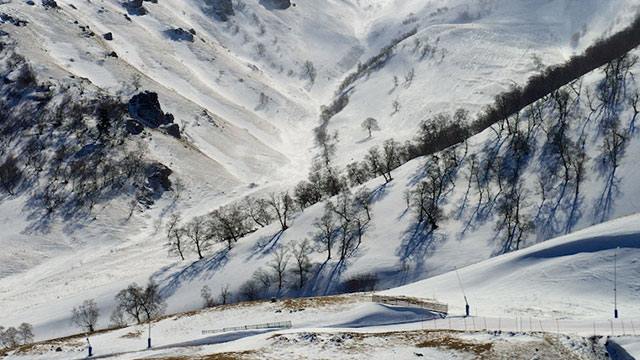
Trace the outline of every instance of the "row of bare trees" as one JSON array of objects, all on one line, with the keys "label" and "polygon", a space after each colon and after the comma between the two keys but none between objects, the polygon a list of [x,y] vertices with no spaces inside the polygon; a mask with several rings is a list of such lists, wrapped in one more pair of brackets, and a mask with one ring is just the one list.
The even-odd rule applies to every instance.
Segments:
[{"label": "row of bare trees", "polygon": [[[110,317],[110,326],[118,328],[126,326],[130,320],[139,324],[145,322],[155,319],[162,315],[166,307],[166,305],[160,293],[160,289],[158,284],[150,280],[145,287],[132,283],[124,289],[117,293],[115,297],[116,302],[116,306]],[[72,309],[72,315],[71,319],[73,323],[87,333],[93,333],[96,329],[100,315],[100,311],[98,306],[94,299],[86,299],[83,303]]]},{"label": "row of bare trees", "polygon": [[2,326],[0,326],[0,349],[10,349],[33,342],[33,337],[34,337],[32,324],[27,323],[21,323],[17,328],[12,326],[6,329]]},{"label": "row of bare trees", "polygon": [[186,224],[182,224],[180,214],[171,214],[166,226],[167,245],[170,253],[178,255],[184,261],[186,252],[193,251],[199,259],[203,259],[206,251],[215,243],[224,243],[229,250],[243,237],[260,227],[264,227],[276,220],[279,224],[282,232],[288,228],[294,212],[294,199],[286,192],[272,193],[267,199],[248,197],[241,202],[236,202],[219,208],[207,215],[194,218]]},{"label": "row of bare trees", "polygon": [[300,291],[306,286],[313,267],[309,256],[315,251],[311,242],[307,239],[296,243],[292,243],[288,246],[280,246],[272,252],[270,261],[266,265],[266,266],[255,271],[250,279],[239,288],[238,301],[245,300],[252,301],[273,296],[278,297],[282,296],[288,288],[293,291]]}]

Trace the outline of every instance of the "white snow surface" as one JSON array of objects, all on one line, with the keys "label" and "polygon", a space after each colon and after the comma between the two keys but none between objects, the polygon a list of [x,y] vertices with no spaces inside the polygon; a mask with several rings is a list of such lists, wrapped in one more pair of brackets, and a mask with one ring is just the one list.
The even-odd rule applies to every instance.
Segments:
[{"label": "white snow surface", "polygon": [[[417,124],[430,115],[463,107],[475,112],[512,83],[521,83],[536,71],[531,58],[534,53],[547,65],[560,63],[589,46],[593,41],[625,26],[640,6],[633,0],[589,1],[555,0],[542,3],[522,0],[465,1],[459,0],[413,1],[304,1],[285,11],[272,11],[251,0],[227,22],[215,21],[202,10],[200,0],[160,0],[158,4],[144,3],[150,13],[127,20],[119,0],[91,1],[59,0],[60,10],[48,10],[16,0],[3,5],[1,10],[31,22],[23,28],[1,25],[18,43],[18,50],[30,60],[41,78],[63,79],[73,74],[110,93],[129,97],[137,91],[134,86],[158,92],[163,110],[173,113],[187,136],[183,143],[155,131],[149,142],[150,156],[166,164],[185,185],[185,193],[177,203],[166,198],[126,222],[126,205],[115,202],[100,210],[95,220],[71,228],[59,223],[44,235],[31,229],[23,197],[0,201],[0,325],[12,327],[24,321],[34,323],[37,340],[75,333],[69,310],[88,298],[96,298],[102,313],[99,326],[106,326],[114,295],[132,281],[142,284],[150,277],[161,283],[170,313],[200,308],[200,288],[208,284],[215,293],[227,283],[236,294],[240,285],[270,260],[272,249],[314,236],[313,222],[322,214],[323,204],[318,204],[297,215],[290,229],[277,238],[275,223],[243,239],[228,253],[217,244],[204,260],[180,262],[167,255],[162,225],[166,215],[179,210],[185,219],[201,215],[249,193],[289,188],[304,177],[317,150],[313,142],[313,128],[318,125],[319,106],[330,103],[341,79],[399,35],[417,26],[417,34],[401,43],[392,59],[382,68],[355,83],[349,105],[329,123],[329,131],[339,131],[336,165],[360,159],[369,147],[389,138],[405,140],[414,136]],[[526,313],[571,319],[606,318],[611,311],[611,260],[619,245],[620,310],[638,319],[639,268],[638,229],[639,191],[634,155],[640,152],[638,141],[632,141],[620,169],[620,195],[609,218],[627,217],[512,254],[481,262],[499,253],[490,222],[461,235],[462,222],[451,218],[431,240],[417,244],[411,242],[412,215],[405,211],[404,190],[413,185],[426,159],[416,159],[394,171],[394,181],[384,187],[378,178],[366,185],[378,189],[372,209],[373,219],[358,254],[343,267],[328,261],[305,294],[334,293],[339,282],[357,274],[378,273],[383,288],[409,284],[390,293],[434,297],[449,303],[453,312],[461,312],[460,291],[453,269],[458,268],[468,297],[481,316],[516,316]],[[194,43],[170,41],[164,31],[177,27],[196,30]],[[370,115],[380,120],[382,130],[368,140],[359,123]],[[435,58],[420,60],[414,49],[416,40],[438,46]],[[313,61],[318,73],[314,85],[299,76],[304,61]],[[593,203],[602,187],[594,175],[584,188],[588,204]],[[450,214],[461,199],[465,182],[461,176],[446,209]],[[470,140],[470,152],[478,151],[491,135],[489,130]],[[96,36],[83,38],[78,25],[89,25]],[[599,221],[587,215],[574,228],[583,228]],[[184,329],[184,341],[193,340],[195,325]],[[230,326],[256,317],[253,312],[229,322]],[[402,104],[399,113],[389,116],[394,98]],[[414,68],[414,81],[405,87],[403,78]],[[324,262],[325,254],[318,252],[311,257],[316,264]],[[104,32],[113,32],[113,42],[101,39]],[[599,144],[594,141],[587,146],[594,156]],[[305,327],[336,325],[328,320]],[[363,310],[378,315],[381,309],[368,307]],[[394,75],[401,81],[392,93]],[[260,93],[270,100],[261,106]],[[440,274],[444,275],[415,283],[411,282]],[[105,56],[115,50],[119,59]],[[584,82],[593,85],[596,74]]]},{"label": "white snow surface", "polygon": [[[148,329],[146,323],[90,336],[95,356],[123,359],[169,356],[192,356],[223,352],[271,349],[273,358],[282,358],[283,343],[273,342],[278,339],[298,346],[298,356],[314,356],[309,347],[324,336],[335,334],[343,341],[350,341],[348,333],[384,334],[417,330],[441,330],[450,329],[474,331],[465,335],[456,335],[468,340],[497,342],[506,341],[526,343],[540,341],[542,333],[549,333],[577,351],[582,340],[576,336],[615,336],[614,341],[635,355],[638,339],[633,333],[640,322],[640,314],[636,300],[640,292],[638,259],[640,254],[640,217],[635,215],[602,224],[509,254],[499,256],[458,270],[473,310],[472,317],[462,317],[461,292],[455,271],[381,293],[387,295],[430,297],[435,289],[438,300],[449,302],[450,312],[445,319],[418,308],[391,306],[372,303],[370,294],[357,294],[327,298],[312,298],[290,302],[260,302],[218,307],[166,318],[152,323],[153,350],[144,351]],[[13,354],[8,358],[29,359],[55,359],[82,358],[86,351],[85,341],[81,337],[38,346],[24,353]],[[619,271],[619,290],[618,305],[621,317],[611,323],[612,295],[612,256],[617,251]],[[247,326],[291,320],[292,329],[221,330],[226,327]],[[395,353],[403,359],[412,355],[404,345],[387,341],[381,353],[372,355],[376,358]],[[443,358],[454,355],[441,348],[434,348],[435,354],[426,349],[429,358]],[[350,352],[336,348],[334,355],[338,358],[350,358]],[[334,340],[326,340],[323,352]],[[549,273],[562,274],[549,279]],[[60,345],[62,352],[54,351]],[[502,335],[493,332],[501,329]]]}]

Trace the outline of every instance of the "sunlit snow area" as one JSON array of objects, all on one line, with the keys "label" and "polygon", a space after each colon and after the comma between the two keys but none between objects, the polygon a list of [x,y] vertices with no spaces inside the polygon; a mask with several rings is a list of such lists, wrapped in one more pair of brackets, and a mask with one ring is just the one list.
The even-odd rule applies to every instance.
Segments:
[{"label": "sunlit snow area", "polygon": [[[640,171],[636,159],[640,151],[639,26],[640,4],[632,0],[371,0],[290,1],[286,0],[0,0],[0,316],[0,357],[24,359],[86,359],[89,345],[95,358],[136,359],[388,358],[480,359],[626,359],[640,356]],[[88,329],[72,313],[89,299],[98,315]],[[123,295],[133,282],[151,304],[124,306]],[[7,328],[32,324],[32,338],[12,337]],[[532,83],[547,90],[530,99]],[[380,298],[413,300],[385,303]],[[558,74],[579,74],[567,81]],[[445,312],[424,304],[445,305]]]}]

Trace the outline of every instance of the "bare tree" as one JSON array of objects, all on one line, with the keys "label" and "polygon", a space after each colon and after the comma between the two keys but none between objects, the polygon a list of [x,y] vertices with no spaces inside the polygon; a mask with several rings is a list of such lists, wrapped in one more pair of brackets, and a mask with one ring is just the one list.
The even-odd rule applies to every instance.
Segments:
[{"label": "bare tree", "polygon": [[180,219],[180,214],[172,214],[169,218],[166,226],[168,242],[167,244],[169,248],[169,253],[172,254],[174,253],[180,256],[181,260],[185,260],[183,246],[184,248],[183,240],[182,240],[185,234],[185,230],[179,227]]},{"label": "bare tree", "polygon": [[234,203],[216,210],[211,213],[210,229],[212,234],[216,235],[220,241],[226,242],[229,251],[232,247],[237,241],[252,230],[248,223],[248,217],[241,206],[235,203]]},{"label": "bare tree", "polygon": [[82,304],[77,307],[74,307],[72,311],[72,322],[86,331],[90,333],[94,332],[96,323],[99,316],[99,311],[96,302],[92,299],[87,299]]},{"label": "bare tree", "polygon": [[222,305],[226,305],[229,301],[231,297],[231,294],[229,290],[229,285],[227,284],[221,288],[220,296],[219,294],[220,302]]},{"label": "bare tree", "polygon": [[362,128],[368,131],[369,138],[373,137],[372,136],[372,131],[379,131],[380,129],[378,122],[375,118],[369,117],[362,122],[361,125]]},{"label": "bare tree", "polygon": [[384,173],[386,173],[385,179],[393,180],[391,176],[391,171],[399,166],[401,161],[399,154],[399,144],[393,139],[389,139],[384,142],[383,147],[382,160],[382,169]]},{"label": "bare tree", "polygon": [[355,161],[347,165],[346,169],[347,177],[351,186],[354,187],[362,184],[370,179],[369,170],[366,162],[361,162]]},{"label": "bare tree", "polygon": [[284,192],[279,194],[271,193],[269,198],[267,202],[274,212],[281,226],[282,231],[288,230],[288,222],[291,218],[292,214],[293,203],[293,199],[289,196],[288,192]]},{"label": "bare tree", "polygon": [[31,324],[23,322],[18,328],[18,337],[22,344],[27,344],[32,342],[34,337],[33,330],[33,328]]},{"label": "bare tree", "polygon": [[272,269],[274,274],[278,289],[279,296],[286,281],[285,274],[286,276],[286,271],[290,257],[288,249],[285,247],[281,246],[273,252],[272,259],[268,266]]},{"label": "bare tree", "polygon": [[325,206],[324,212],[322,216],[314,222],[314,226],[318,231],[316,237],[317,241],[321,243],[325,248],[327,252],[327,261],[331,259],[331,251],[333,246],[333,242],[335,235],[336,228],[335,221],[335,217],[332,206],[329,201]]},{"label": "bare tree", "polygon": [[417,215],[417,222],[421,223],[426,220],[432,230],[439,228],[439,222],[444,216],[441,207],[441,203],[444,196],[453,185],[453,171],[457,166],[455,162],[451,161],[441,161],[440,158],[434,155],[430,159],[425,166],[425,180],[419,183],[414,190],[411,191],[410,202],[411,207]]},{"label": "bare tree", "polygon": [[371,221],[371,213],[370,206],[371,196],[371,192],[368,188],[364,187],[358,190],[355,195],[353,200],[355,205],[364,211],[366,215],[367,221]]},{"label": "bare tree", "polygon": [[14,327],[10,327],[0,333],[0,341],[6,349],[7,348],[12,348],[16,347],[20,345],[19,338],[19,331]]},{"label": "bare tree", "polygon": [[211,290],[208,285],[204,285],[201,289],[201,296],[203,300],[204,304],[204,307],[207,308],[215,306],[215,301],[212,295]]},{"label": "bare tree", "polygon": [[246,197],[244,200],[244,206],[245,210],[251,219],[260,227],[264,227],[273,221],[273,217],[268,210],[268,205],[266,200],[260,198]]},{"label": "bare tree", "polygon": [[164,313],[165,304],[160,295],[158,286],[154,281],[149,281],[147,287],[143,288],[134,283],[130,284],[127,288],[120,291],[116,296],[117,305],[128,315],[139,323],[151,320]]},{"label": "bare tree", "polygon": [[311,264],[309,259],[312,249],[311,245],[308,239],[306,239],[296,245],[292,246],[292,250],[293,256],[295,260],[296,266],[293,271],[298,278],[298,288],[301,289],[303,288],[306,282],[308,274],[311,269]]},{"label": "bare tree", "polygon": [[317,181],[312,182],[304,181],[299,182],[296,186],[294,191],[294,195],[295,201],[300,209],[303,211],[305,208],[310,206],[318,202],[322,199],[322,193],[319,179],[316,179],[314,175],[310,173],[310,178]]},{"label": "bare tree", "polygon": [[208,231],[206,221],[204,217],[195,217],[187,226],[185,233],[188,238],[191,239],[192,243],[195,248],[198,255],[199,259],[204,259],[202,252],[206,249],[210,235]]}]

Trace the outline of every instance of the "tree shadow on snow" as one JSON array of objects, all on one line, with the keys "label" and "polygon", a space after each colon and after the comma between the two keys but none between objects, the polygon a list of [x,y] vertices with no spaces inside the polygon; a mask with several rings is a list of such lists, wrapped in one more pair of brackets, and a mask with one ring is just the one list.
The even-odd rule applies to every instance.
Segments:
[{"label": "tree shadow on snow", "polygon": [[216,271],[223,267],[228,261],[228,256],[229,250],[225,248],[219,251],[210,257],[199,260],[179,270],[179,264],[167,266],[156,272],[150,278],[160,285],[160,294],[165,298],[170,296],[175,293],[182,283],[191,281],[198,278],[205,279],[210,279]]},{"label": "tree shadow on snow", "polygon": [[253,246],[251,253],[248,255],[247,260],[252,260],[255,256],[262,257],[274,250],[279,242],[285,231],[281,230],[272,236],[264,236],[257,240]]},{"label": "tree shadow on snow", "polygon": [[413,272],[417,274],[423,272],[426,257],[428,256],[428,252],[440,243],[446,240],[446,235],[437,233],[426,224],[426,222],[421,222],[413,225],[409,227],[403,236],[400,246],[396,252],[402,262],[404,267],[408,268],[410,263],[414,263],[414,267]]}]

